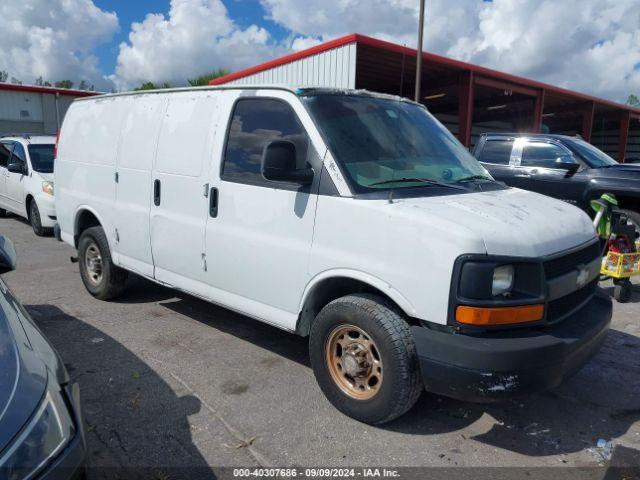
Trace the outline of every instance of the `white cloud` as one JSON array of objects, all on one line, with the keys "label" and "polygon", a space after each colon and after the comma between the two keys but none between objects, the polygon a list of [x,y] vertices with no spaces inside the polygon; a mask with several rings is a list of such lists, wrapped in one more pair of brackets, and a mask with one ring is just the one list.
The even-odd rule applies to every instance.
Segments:
[{"label": "white cloud", "polygon": [[253,25],[243,29],[234,23],[221,0],[172,0],[168,14],[148,14],[142,23],[133,23],[128,42],[120,44],[116,73],[111,77],[119,88],[129,88],[145,81],[161,82],[166,81],[176,84],[185,84],[187,79],[217,68],[238,69],[269,59],[284,51],[271,40],[269,32],[263,28]]},{"label": "white cloud", "polygon": [[0,7],[0,18],[2,18],[2,27],[0,35],[0,69],[8,71],[10,76],[16,77],[26,83],[32,83],[40,76],[52,82],[69,78],[77,84],[82,80],[94,83],[97,88],[108,88],[110,84],[100,73],[97,58],[92,53],[93,49],[101,43],[110,40],[119,27],[117,15],[97,8],[91,0],[2,0]]},{"label": "white cloud", "polygon": [[447,52],[454,57],[517,73],[558,85],[607,97],[619,101],[624,101],[629,93],[640,91],[640,71],[636,68],[640,63],[640,11],[636,0],[565,0],[561,2],[528,0],[496,0],[485,5],[481,11],[476,29],[461,37]]},{"label": "white cloud", "polygon": [[[431,0],[426,2],[425,47],[429,51],[620,101],[624,101],[629,93],[640,92],[640,13],[637,0],[494,0],[490,2],[478,0]],[[298,0],[260,0],[269,18],[294,33],[294,47],[307,44],[314,40],[325,40],[349,33],[358,32],[414,47],[416,43],[418,2],[413,0],[306,0],[302,10]]]}]

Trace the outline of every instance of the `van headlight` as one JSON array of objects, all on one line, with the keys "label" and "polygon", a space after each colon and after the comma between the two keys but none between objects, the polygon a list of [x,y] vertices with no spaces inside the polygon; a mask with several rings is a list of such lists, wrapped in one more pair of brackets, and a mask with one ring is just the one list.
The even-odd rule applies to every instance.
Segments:
[{"label": "van headlight", "polygon": [[492,280],[492,295],[495,296],[504,295],[509,293],[513,287],[514,275],[514,269],[513,265],[501,265],[494,268]]},{"label": "van headlight", "polygon": [[54,194],[54,183],[51,181],[43,181],[42,184],[42,190],[43,192],[53,196]]},{"label": "van headlight", "polygon": [[62,396],[59,384],[50,384],[41,403],[32,418],[13,443],[0,459],[0,469],[6,476],[6,480],[30,479],[65,448],[75,434],[75,428],[68,408]]}]

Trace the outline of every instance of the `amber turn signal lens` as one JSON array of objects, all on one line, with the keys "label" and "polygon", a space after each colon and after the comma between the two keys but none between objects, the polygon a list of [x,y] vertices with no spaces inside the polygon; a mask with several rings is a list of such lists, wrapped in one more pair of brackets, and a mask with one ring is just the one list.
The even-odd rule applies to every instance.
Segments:
[{"label": "amber turn signal lens", "polygon": [[543,319],[544,306],[540,304],[536,305],[532,305],[511,307],[502,307],[488,308],[465,306],[458,306],[456,310],[456,319],[459,323],[478,326],[484,326],[513,324],[537,321]]}]

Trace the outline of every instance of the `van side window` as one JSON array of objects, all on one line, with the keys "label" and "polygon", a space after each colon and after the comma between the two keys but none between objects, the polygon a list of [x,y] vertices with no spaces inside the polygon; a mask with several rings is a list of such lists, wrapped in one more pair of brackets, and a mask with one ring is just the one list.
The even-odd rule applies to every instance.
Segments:
[{"label": "van side window", "polygon": [[11,153],[11,144],[4,143],[0,143],[0,167],[7,167]]},{"label": "van side window", "polygon": [[487,140],[484,144],[478,159],[479,161],[494,164],[509,165],[510,159],[514,141],[511,139],[509,140]]},{"label": "van side window", "polygon": [[261,161],[264,148],[270,141],[278,139],[288,140],[294,143],[296,147],[297,167],[304,168],[307,161],[307,154],[309,147],[309,139],[304,129],[290,105],[281,100],[265,98],[248,98],[239,100],[235,106],[229,129],[221,177],[226,180],[242,183],[273,186],[273,182],[266,181],[261,174]]}]

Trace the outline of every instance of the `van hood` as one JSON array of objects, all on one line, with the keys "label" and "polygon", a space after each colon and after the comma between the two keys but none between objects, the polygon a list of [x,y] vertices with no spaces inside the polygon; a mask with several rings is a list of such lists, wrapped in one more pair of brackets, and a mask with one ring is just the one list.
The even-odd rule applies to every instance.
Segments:
[{"label": "van hood", "polygon": [[588,215],[578,208],[556,199],[531,192],[513,188],[504,190],[395,200],[394,203],[399,213],[411,220],[422,223],[427,231],[437,223],[443,229],[459,233],[461,228],[466,230],[465,236],[483,241],[487,254],[529,257],[540,257],[566,250],[594,239],[597,234]]}]

